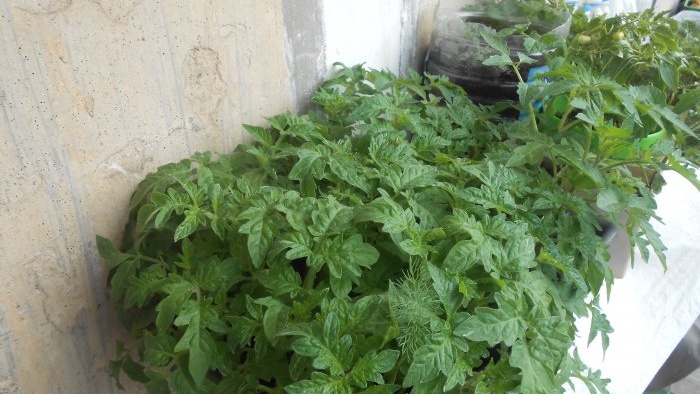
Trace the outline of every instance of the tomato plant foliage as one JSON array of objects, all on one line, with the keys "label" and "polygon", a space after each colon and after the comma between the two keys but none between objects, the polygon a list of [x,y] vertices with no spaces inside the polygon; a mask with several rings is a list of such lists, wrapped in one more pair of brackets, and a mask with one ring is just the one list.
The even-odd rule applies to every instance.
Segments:
[{"label": "tomato plant foliage", "polygon": [[555,393],[570,379],[583,379],[591,390],[605,392],[605,380],[586,368],[571,350],[576,316],[593,315],[592,337],[611,332],[604,315],[586,295],[600,293],[611,279],[606,248],[597,234],[596,212],[591,204],[565,189],[543,166],[526,164],[530,154],[512,143],[517,127],[506,128],[491,109],[474,105],[460,88],[439,77],[398,78],[388,72],[342,67],[336,77],[327,81],[312,98],[317,109],[304,115],[283,114],[269,119],[269,127],[245,126],[255,142],[241,145],[231,155],[203,153],[177,163],[164,165],[141,182],[130,203],[130,221],[121,251],[105,238],[97,237],[98,250],[109,265],[111,294],[135,340],[131,348],[120,344],[120,355],[111,365],[116,378],[123,372],[153,393],[281,392],[294,393],[494,392]]}]

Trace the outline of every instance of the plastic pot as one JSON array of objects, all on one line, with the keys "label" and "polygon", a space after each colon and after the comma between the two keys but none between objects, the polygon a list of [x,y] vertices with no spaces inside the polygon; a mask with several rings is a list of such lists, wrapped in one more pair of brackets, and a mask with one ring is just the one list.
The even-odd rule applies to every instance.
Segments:
[{"label": "plastic pot", "polygon": [[[483,66],[483,61],[496,53],[481,36],[482,31],[495,31],[518,24],[531,22],[526,15],[510,15],[501,19],[492,17],[483,12],[467,11],[447,7],[438,9],[435,28],[432,33],[430,46],[424,69],[430,74],[447,76],[452,82],[464,88],[471,99],[475,102],[487,105],[502,101],[517,101],[518,78],[510,67]],[[537,61],[533,64],[522,65],[519,71],[525,78],[532,68],[545,66],[544,56],[540,53],[528,53],[524,44],[524,35],[513,35],[506,38],[511,58],[517,61],[519,53],[524,53]],[[564,38],[568,34],[571,20],[568,14],[560,20],[547,24],[531,24],[530,29],[542,33],[552,33]]]}]

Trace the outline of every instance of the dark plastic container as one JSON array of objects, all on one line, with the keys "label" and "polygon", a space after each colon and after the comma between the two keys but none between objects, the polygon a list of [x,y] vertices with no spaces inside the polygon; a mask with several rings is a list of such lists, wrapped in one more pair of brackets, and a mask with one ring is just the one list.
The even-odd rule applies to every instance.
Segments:
[{"label": "dark plastic container", "polygon": [[[532,21],[514,16],[507,19],[494,19],[482,12],[474,11],[462,11],[457,8],[440,6],[437,11],[435,28],[432,33],[430,46],[425,65],[425,71],[430,74],[447,76],[451,81],[464,88],[471,99],[475,102],[488,105],[501,101],[517,101],[518,78],[510,67],[483,66],[483,61],[497,53],[482,39],[481,32],[485,30],[495,31],[507,27]],[[534,64],[522,65],[519,71],[526,79],[531,68],[545,66],[545,61],[542,53],[528,53],[525,48],[523,35],[512,35],[506,39],[512,59],[518,59],[518,52],[525,54],[538,61]],[[540,33],[551,32],[562,37],[568,34],[570,26],[570,15],[562,15],[562,19],[549,25],[530,25]]]}]

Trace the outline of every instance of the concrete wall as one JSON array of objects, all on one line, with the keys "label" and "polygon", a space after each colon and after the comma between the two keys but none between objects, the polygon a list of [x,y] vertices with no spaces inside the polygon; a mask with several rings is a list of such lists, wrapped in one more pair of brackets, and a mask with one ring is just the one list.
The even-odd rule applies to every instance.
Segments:
[{"label": "concrete wall", "polygon": [[179,160],[201,150],[229,151],[244,139],[240,123],[262,124],[264,117],[288,110],[304,109],[310,95],[335,60],[351,64],[361,62],[402,72],[419,65],[426,45],[435,0],[346,1],[342,0],[160,0],[0,0],[0,225],[0,393],[111,393],[117,391],[105,369],[114,352],[114,339],[123,336],[105,292],[106,273],[94,246],[95,233],[118,240],[125,222],[128,198],[141,178],[160,164]]}]

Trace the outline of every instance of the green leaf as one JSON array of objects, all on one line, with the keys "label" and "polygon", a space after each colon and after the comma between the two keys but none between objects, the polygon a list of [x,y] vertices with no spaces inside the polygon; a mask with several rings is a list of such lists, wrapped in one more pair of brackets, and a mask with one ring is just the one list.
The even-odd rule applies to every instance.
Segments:
[{"label": "green leaf", "polygon": [[331,241],[330,246],[325,253],[327,257],[326,263],[332,276],[339,278],[343,275],[343,272],[347,272],[355,276],[361,276],[361,268],[368,268],[378,261],[379,256],[379,252],[371,245],[363,241],[361,234],[355,234],[344,240],[340,236],[336,237]]},{"label": "green leaf", "polygon": [[174,324],[179,327],[184,326],[188,327],[174,349],[175,352],[182,352],[187,351],[188,355],[188,370],[195,384],[199,386],[203,383],[207,373],[212,363],[212,356],[216,351],[216,346],[213,339],[206,328],[206,324],[215,312],[208,307],[200,304],[193,300],[189,300],[185,305],[179,316],[175,319]]},{"label": "green leaf", "polygon": [[278,339],[278,335],[284,328],[287,322],[290,309],[287,305],[271,297],[256,300],[257,303],[267,306],[263,316],[263,328],[265,335],[270,343],[274,346],[277,344]]},{"label": "green leaf", "polygon": [[148,333],[144,333],[144,362],[145,362],[152,366],[166,366],[172,359],[176,343],[175,339],[168,335],[161,334],[154,336]]},{"label": "green leaf", "polygon": [[111,241],[106,238],[96,235],[96,242],[99,253],[101,257],[107,261],[108,265],[108,269],[110,271],[118,266],[126,260],[130,258],[130,255],[120,252],[114,245]]},{"label": "green leaf", "polygon": [[402,208],[399,204],[387,196],[384,195],[363,206],[356,208],[355,221],[359,222],[370,221],[383,224],[382,231],[391,234],[396,233],[400,233],[406,230],[413,229],[418,229],[418,225],[414,216],[411,210]]},{"label": "green leaf", "polygon": [[468,364],[464,358],[460,357],[456,361],[452,369],[448,375],[445,383],[443,387],[443,392],[448,392],[454,388],[457,387],[463,386],[465,382],[467,373],[472,374],[472,367]]},{"label": "green leaf", "polygon": [[309,227],[308,231],[314,236],[318,237],[341,233],[347,229],[349,224],[353,217],[353,211],[351,208],[338,203],[334,197],[330,196],[325,200],[319,200],[319,209],[312,213],[312,219],[313,225]]},{"label": "green leaf", "polygon": [[150,381],[145,383],[144,386],[149,394],[171,394],[168,382],[166,378],[162,374],[152,371],[146,371],[146,375],[150,378]]},{"label": "green leaf", "polygon": [[481,36],[488,44],[491,48],[495,49],[499,52],[501,56],[509,56],[510,51],[507,44],[505,40],[492,31],[484,29],[481,29],[479,32]]},{"label": "green leaf", "polygon": [[661,78],[668,88],[672,90],[676,90],[678,86],[678,82],[679,76],[678,67],[665,61],[661,61],[659,68],[659,73]]},{"label": "green leaf", "polygon": [[597,335],[600,334],[604,353],[609,345],[609,334],[613,332],[613,329],[605,314],[600,309],[598,296],[596,296],[589,306],[589,310],[591,311],[591,324],[588,339],[588,344],[590,345]]},{"label": "green leaf", "polygon": [[476,308],[475,313],[457,327],[455,326],[454,335],[459,336],[463,336],[474,341],[486,341],[492,346],[502,342],[511,347],[518,339],[523,337],[527,326],[518,309],[509,301],[498,292],[496,299],[499,305],[498,309],[487,308],[483,307]]},{"label": "green leaf", "polygon": [[517,54],[519,63],[522,64],[532,64],[537,62],[538,61],[530,57],[523,53],[519,52]]},{"label": "green leaf", "polygon": [[285,387],[285,391],[289,394],[353,394],[350,385],[344,377],[338,376],[331,376],[318,372],[314,372],[311,376],[311,380],[305,380],[291,384]]},{"label": "green leaf", "polygon": [[239,219],[245,219],[249,220],[239,227],[239,232],[243,234],[248,234],[247,246],[252,261],[255,268],[259,268],[263,266],[275,235],[276,226],[275,221],[272,217],[268,216],[266,208],[251,207],[239,215]]},{"label": "green leaf", "polygon": [[519,368],[522,372],[522,380],[520,388],[520,392],[527,394],[543,394],[556,392],[558,388],[554,384],[553,378],[554,374],[551,368],[546,365],[543,361],[539,359],[537,349],[525,340],[522,339],[515,342],[512,348],[510,360],[509,361],[512,366]]},{"label": "green leaf", "polygon": [[139,184],[130,201],[129,210],[133,210],[140,205],[149,194],[154,193],[163,193],[170,186],[178,183],[179,180],[187,178],[192,172],[190,166],[191,160],[183,160],[178,163],[172,163],[164,165],[158,168],[157,171],[146,176],[144,180]]},{"label": "green leaf", "polygon": [[288,249],[284,257],[289,260],[293,260],[310,256],[314,253],[312,249],[313,247],[313,243],[310,236],[305,232],[292,232],[294,233],[289,233],[283,236],[284,237],[280,242],[281,246]]},{"label": "green leaf", "polygon": [[400,169],[392,167],[387,171],[386,180],[390,187],[395,191],[425,187],[434,184],[436,181],[437,170],[431,166],[415,164],[403,165]]},{"label": "green leaf", "polygon": [[442,334],[440,334],[432,338],[431,342],[417,349],[413,355],[413,360],[407,372],[403,382],[403,387],[409,387],[424,383],[431,381],[442,374],[447,377],[454,367],[455,361],[455,350],[450,337]]},{"label": "green leaf", "polygon": [[325,156],[315,151],[306,149],[302,149],[297,152],[299,159],[289,173],[289,179],[301,181],[306,177],[310,177],[320,179],[324,177],[324,170],[327,164],[328,160]]},{"label": "green leaf", "polygon": [[601,209],[606,212],[616,213],[624,211],[628,206],[628,202],[626,196],[621,193],[618,189],[604,189],[599,191],[596,202],[596,205]]},{"label": "green leaf", "polygon": [[175,231],[174,236],[174,241],[176,242],[192,234],[198,227],[201,224],[206,220],[200,210],[192,209],[185,211],[185,218],[178,226]]},{"label": "green leaf", "polygon": [[519,167],[525,164],[532,164],[541,162],[545,154],[548,150],[548,145],[545,144],[539,141],[529,141],[524,145],[516,147],[505,165],[511,167]]},{"label": "green leaf", "polygon": [[354,366],[349,375],[350,382],[355,386],[363,388],[367,388],[367,382],[371,382],[379,384],[384,384],[384,379],[382,374],[392,370],[400,354],[399,350],[391,350],[387,349],[380,352],[372,351],[361,358]]},{"label": "green leaf", "polygon": [[499,55],[493,55],[489,57],[483,61],[483,65],[488,66],[495,66],[499,67],[506,66],[513,64],[513,62],[508,54],[501,54]]},{"label": "green leaf", "polygon": [[475,264],[478,262],[480,254],[480,245],[473,240],[461,240],[452,247],[446,256],[443,262],[443,266],[446,271],[452,273],[456,273],[463,272],[470,269]]},{"label": "green leaf", "polygon": [[333,311],[325,317],[320,335],[301,330],[291,335],[303,335],[292,343],[291,347],[297,354],[313,358],[312,364],[314,368],[321,370],[329,370],[331,375],[336,376],[343,375],[346,370],[353,356],[351,351],[352,345],[352,339],[350,335],[346,334],[341,336],[340,323],[338,316]]},{"label": "green leaf", "polygon": [[156,306],[156,312],[158,312],[156,319],[156,325],[159,332],[164,333],[169,330],[175,318],[180,312],[184,304],[195,291],[195,287],[191,283],[184,281],[177,281],[179,282],[164,286],[164,290],[169,294]]},{"label": "green leaf", "polygon": [[264,146],[272,146],[274,143],[274,138],[271,130],[266,128],[245,124],[243,124],[243,127],[253,138]]},{"label": "green leaf", "polygon": [[358,393],[359,394],[392,394],[399,390],[402,387],[398,385],[383,384],[381,385],[371,386],[365,390]]},{"label": "green leaf", "polygon": [[428,268],[432,281],[432,285],[441,301],[449,318],[456,311],[462,303],[463,297],[459,292],[459,285],[454,277],[451,277],[446,273],[432,264],[428,264]]},{"label": "green leaf", "polygon": [[681,114],[691,109],[696,108],[700,105],[700,88],[697,88],[690,90],[683,93],[678,97],[678,101],[674,107],[673,106],[673,111],[677,114]]},{"label": "green leaf", "polygon": [[347,183],[354,186],[368,194],[371,194],[373,188],[363,172],[362,166],[354,158],[350,159],[345,157],[340,156],[338,157],[334,157],[330,160],[329,165],[331,172]]}]

